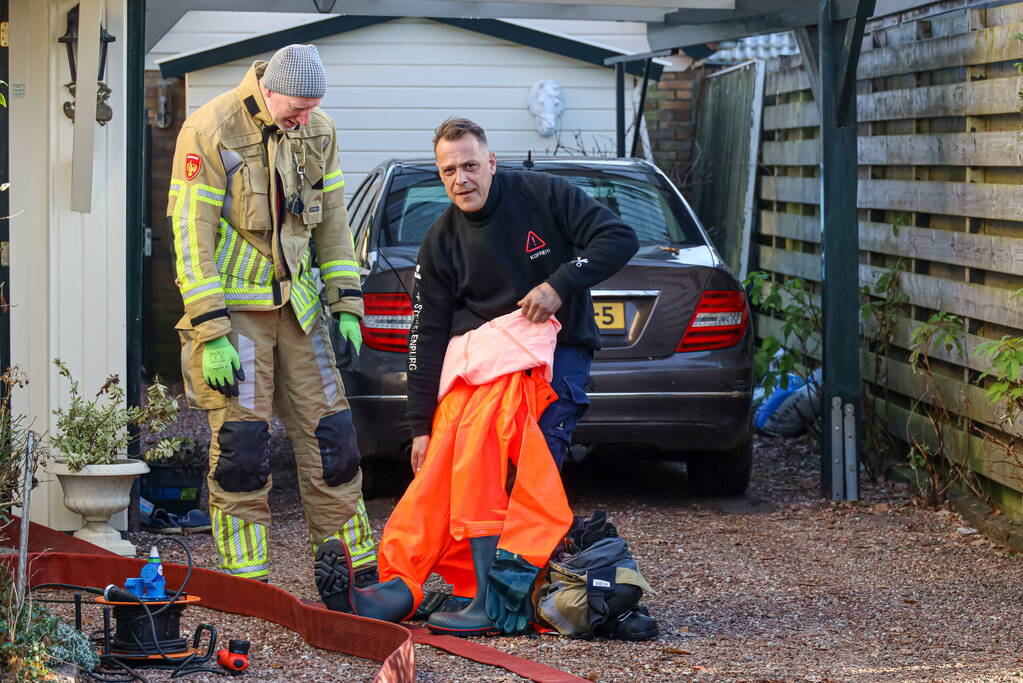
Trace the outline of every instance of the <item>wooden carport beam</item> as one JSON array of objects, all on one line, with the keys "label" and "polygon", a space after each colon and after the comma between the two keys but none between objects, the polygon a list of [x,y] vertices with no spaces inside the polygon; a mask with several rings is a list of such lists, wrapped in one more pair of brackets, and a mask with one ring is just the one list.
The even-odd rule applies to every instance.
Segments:
[{"label": "wooden carport beam", "polygon": [[794,35],[801,54],[803,65],[806,70],[815,102],[820,103],[822,99],[820,89],[820,44],[818,26],[797,27],[794,31]]},{"label": "wooden carport beam", "polygon": [[[731,40],[752,36],[791,30],[799,27],[815,25],[819,22],[819,0],[790,0],[786,2],[764,0],[763,4],[756,1],[744,10],[737,9],[731,12],[722,10],[680,10],[669,15],[664,22],[647,23],[647,35],[651,50],[657,50]],[[859,0],[831,0],[833,21],[842,21],[856,16]]]}]

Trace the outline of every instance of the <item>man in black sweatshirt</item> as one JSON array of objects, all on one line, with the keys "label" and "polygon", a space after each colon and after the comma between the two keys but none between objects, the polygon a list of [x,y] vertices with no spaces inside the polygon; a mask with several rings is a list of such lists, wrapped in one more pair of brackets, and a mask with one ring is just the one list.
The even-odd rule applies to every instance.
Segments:
[{"label": "man in black sweatshirt", "polygon": [[543,322],[554,314],[562,325],[554,358],[552,385],[558,396],[538,421],[559,469],[563,464],[576,423],[589,404],[585,392],[593,353],[601,344],[588,289],[617,272],[639,249],[634,231],[613,212],[565,180],[546,173],[526,171],[497,171],[495,155],[489,150],[484,129],[467,119],[448,119],[435,131],[434,144],[439,174],[452,204],[429,230],[420,249],[413,294],[414,318],[410,332],[407,391],[409,416],[413,435],[411,460],[414,471],[419,469],[427,451],[445,352],[450,339],[519,307],[530,321]]}]

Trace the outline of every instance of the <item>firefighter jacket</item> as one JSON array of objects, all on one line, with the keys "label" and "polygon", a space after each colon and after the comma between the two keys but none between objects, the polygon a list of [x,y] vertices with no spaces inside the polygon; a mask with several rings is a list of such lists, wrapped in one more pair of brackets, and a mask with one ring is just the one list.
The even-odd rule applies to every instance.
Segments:
[{"label": "firefighter jacket", "polygon": [[[279,131],[268,111],[258,82],[267,62],[256,61],[238,87],[213,99],[187,118],[177,139],[167,208],[174,238],[176,279],[196,341],[206,342],[230,332],[229,311],[271,310],[287,304],[293,306],[301,326],[308,333],[321,313],[320,276],[323,282],[326,303],[332,313],[349,312],[361,317],[363,312],[360,278],[344,203],[344,181],[339,162],[335,124],[326,114],[316,108],[306,125],[291,131]],[[320,274],[312,267],[314,245]]]}]

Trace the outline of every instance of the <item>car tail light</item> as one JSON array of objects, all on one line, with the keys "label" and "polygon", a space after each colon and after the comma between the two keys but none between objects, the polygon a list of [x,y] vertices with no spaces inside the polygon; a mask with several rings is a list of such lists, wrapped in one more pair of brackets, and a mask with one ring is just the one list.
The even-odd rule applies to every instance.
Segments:
[{"label": "car tail light", "polygon": [[748,324],[749,314],[744,291],[704,291],[691,320],[675,352],[684,352],[726,348],[736,344],[744,337]]},{"label": "car tail light", "polygon": [[364,314],[361,324],[364,343],[371,348],[382,351],[407,352],[409,330],[413,320],[413,310],[409,296],[403,293],[364,293]]}]

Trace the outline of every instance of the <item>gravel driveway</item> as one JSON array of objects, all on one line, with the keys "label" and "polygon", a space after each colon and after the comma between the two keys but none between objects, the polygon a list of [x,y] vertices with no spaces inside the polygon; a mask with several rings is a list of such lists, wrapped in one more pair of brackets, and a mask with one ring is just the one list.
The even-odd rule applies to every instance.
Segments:
[{"label": "gravel driveway", "polygon": [[[660,623],[661,637],[648,643],[573,640],[553,636],[486,639],[486,644],[564,669],[595,681],[879,681],[1023,681],[1023,570],[1015,555],[972,532],[955,513],[923,509],[904,486],[864,486],[861,504],[835,504],[817,498],[817,457],[808,442],[764,440],[757,443],[753,482],[747,496],[731,499],[696,499],[687,494],[684,467],[625,455],[597,457],[565,469],[566,488],[577,515],[603,507],[630,545],[644,575],[658,592],[643,600]],[[297,636],[265,622],[191,609],[185,616],[184,631],[202,619],[212,621],[225,637],[247,637],[253,642],[250,681],[351,681],[367,679],[376,668],[372,663],[307,647]],[[294,481],[278,466],[272,502],[276,519],[271,536],[272,581],[305,598],[316,598],[301,512],[295,501]],[[416,645],[418,681],[520,681],[517,676]],[[186,536],[201,567],[215,565],[209,534]],[[378,534],[396,497],[369,500],[369,512]],[[135,537],[142,551],[153,536]]]}]

